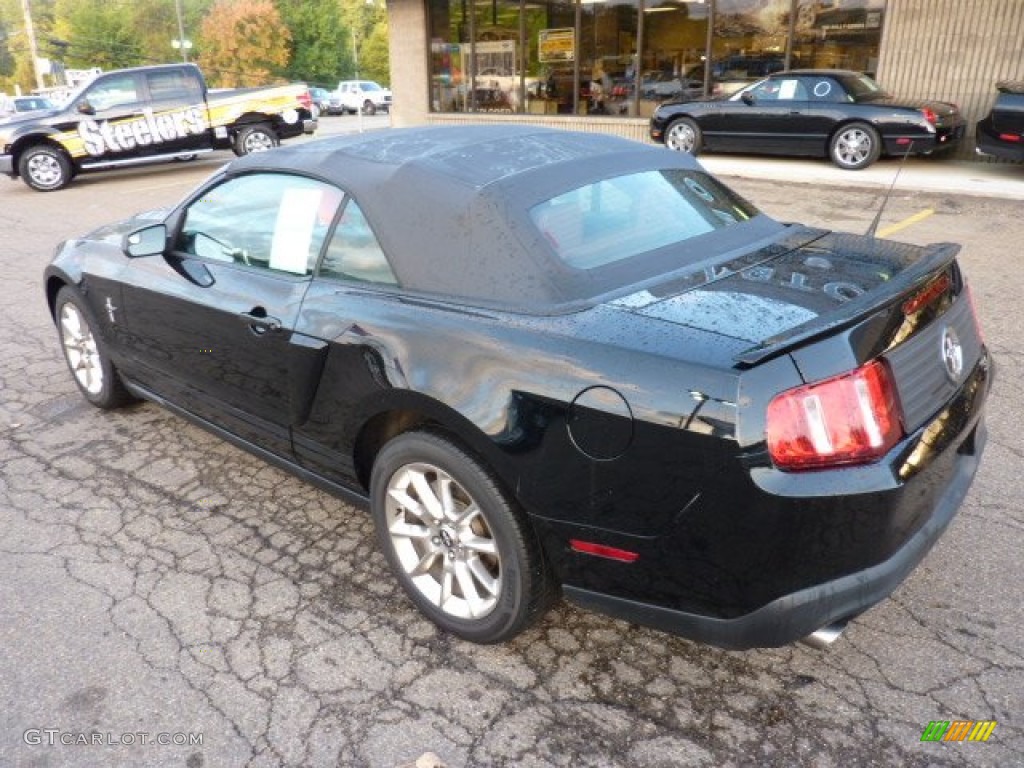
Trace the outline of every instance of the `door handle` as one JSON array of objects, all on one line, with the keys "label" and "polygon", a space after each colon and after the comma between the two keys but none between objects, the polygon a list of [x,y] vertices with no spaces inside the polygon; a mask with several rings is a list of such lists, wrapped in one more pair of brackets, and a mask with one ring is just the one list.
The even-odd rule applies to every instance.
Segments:
[{"label": "door handle", "polygon": [[250,329],[255,334],[260,335],[269,331],[274,332],[278,331],[282,328],[282,324],[280,320],[274,317],[267,315],[266,310],[261,307],[257,307],[249,312],[240,314],[239,317]]}]

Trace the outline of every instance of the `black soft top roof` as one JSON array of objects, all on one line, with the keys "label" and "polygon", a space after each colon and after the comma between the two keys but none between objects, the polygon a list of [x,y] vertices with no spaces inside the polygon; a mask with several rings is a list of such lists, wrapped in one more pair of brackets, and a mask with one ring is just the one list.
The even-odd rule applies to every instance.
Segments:
[{"label": "black soft top roof", "polygon": [[[260,170],[299,172],[335,184],[352,196],[367,216],[404,290],[452,296],[529,311],[551,311],[555,306],[576,303],[628,286],[672,268],[632,258],[597,270],[575,270],[561,263],[529,218],[529,209],[535,204],[595,180],[645,170],[676,168],[699,170],[692,156],[604,134],[579,133],[521,125],[475,125],[454,127],[440,126],[388,130],[296,143],[237,159],[228,168],[229,175]],[[711,250],[729,251],[781,227],[763,215],[748,222],[688,241],[687,246],[704,240],[701,259]]]}]

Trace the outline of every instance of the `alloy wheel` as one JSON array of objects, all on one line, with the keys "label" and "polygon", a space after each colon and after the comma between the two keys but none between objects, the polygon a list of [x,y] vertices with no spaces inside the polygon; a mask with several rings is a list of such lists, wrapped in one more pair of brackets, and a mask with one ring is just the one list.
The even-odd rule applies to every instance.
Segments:
[{"label": "alloy wheel", "polygon": [[70,368],[79,384],[88,394],[99,395],[103,391],[104,381],[102,361],[96,340],[87,322],[78,307],[69,302],[61,306],[59,323],[61,338]]},{"label": "alloy wheel", "polygon": [[857,166],[863,163],[871,155],[873,148],[873,139],[865,130],[858,128],[852,128],[842,132],[837,138],[835,148],[835,153],[838,161],[844,165],[851,166]]},{"label": "alloy wheel", "polygon": [[263,131],[252,131],[244,138],[244,148],[246,154],[265,151],[272,149],[275,145],[271,136]]},{"label": "alloy wheel", "polygon": [[678,151],[692,153],[696,145],[697,137],[692,125],[685,121],[681,121],[674,124],[670,127],[666,141],[666,145],[671,149]]},{"label": "alloy wheel", "polygon": [[27,170],[32,179],[41,187],[49,188],[58,184],[63,177],[63,170],[57,160],[49,154],[37,154],[28,161]]},{"label": "alloy wheel", "polygon": [[387,485],[385,511],[388,534],[399,564],[416,590],[433,605],[449,616],[461,619],[480,619],[493,611],[501,594],[503,573],[501,560],[495,536],[480,506],[454,478],[440,468],[427,463],[411,463],[400,467],[391,477]]}]

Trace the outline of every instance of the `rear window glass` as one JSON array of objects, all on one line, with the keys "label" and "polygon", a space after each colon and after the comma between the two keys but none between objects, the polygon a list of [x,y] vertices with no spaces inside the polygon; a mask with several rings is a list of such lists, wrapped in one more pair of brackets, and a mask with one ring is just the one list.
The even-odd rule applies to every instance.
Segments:
[{"label": "rear window glass", "polygon": [[609,178],[571,190],[531,207],[531,220],[563,263],[575,269],[586,270],[595,269],[745,221],[757,215],[757,209],[705,173],[680,169],[648,171]]},{"label": "rear window glass", "polygon": [[876,82],[866,75],[859,74],[854,76],[845,76],[841,79],[848,93],[855,102],[869,101],[881,98],[885,98],[887,94]]}]

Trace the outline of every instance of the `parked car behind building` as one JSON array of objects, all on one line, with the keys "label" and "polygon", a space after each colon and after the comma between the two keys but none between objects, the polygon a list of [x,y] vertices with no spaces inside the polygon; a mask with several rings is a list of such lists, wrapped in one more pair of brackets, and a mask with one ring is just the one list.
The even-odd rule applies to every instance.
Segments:
[{"label": "parked car behind building", "polygon": [[996,101],[988,115],[976,124],[976,151],[980,154],[1011,160],[1024,160],[1024,81],[1005,81],[997,83],[998,95]]}]

